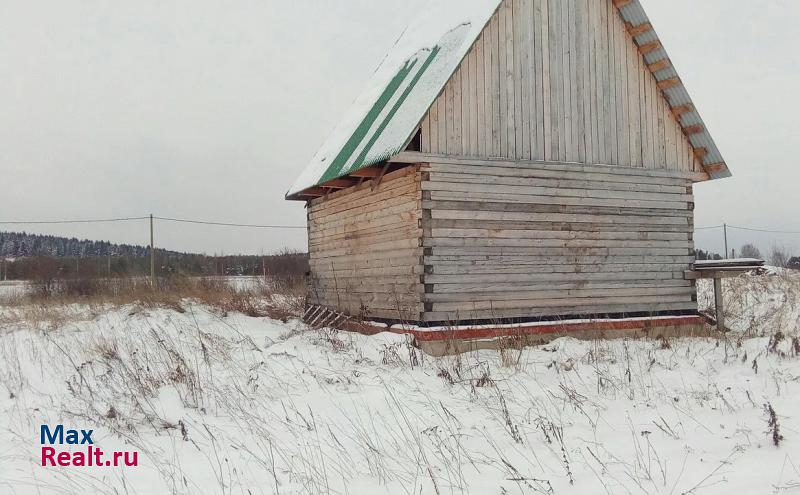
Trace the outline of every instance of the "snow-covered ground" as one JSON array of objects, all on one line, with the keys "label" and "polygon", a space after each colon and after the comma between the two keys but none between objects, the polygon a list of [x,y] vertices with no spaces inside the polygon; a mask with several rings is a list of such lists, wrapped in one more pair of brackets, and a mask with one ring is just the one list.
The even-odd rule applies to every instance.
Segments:
[{"label": "snow-covered ground", "polygon": [[[742,335],[749,336],[768,336],[779,332],[784,333],[798,332],[800,328],[800,271],[766,267],[766,275],[756,276],[747,274],[734,278],[722,279],[726,326]],[[711,280],[698,280],[698,300],[700,308],[712,314],[714,305],[713,285]]]},{"label": "snow-covered ground", "polygon": [[26,294],[28,289],[28,284],[23,281],[0,281],[0,301],[16,298]]},{"label": "snow-covered ground", "polygon": [[[481,351],[456,357],[432,358],[415,350],[403,335],[383,334],[370,337],[339,332],[310,330],[297,321],[283,322],[234,314],[222,315],[207,307],[186,303],[184,312],[131,306],[102,310],[74,306],[45,313],[12,308],[0,311],[0,461],[0,493],[105,493],[456,494],[570,493],[583,494],[743,494],[800,493],[800,345],[797,341],[797,298],[783,286],[755,277],[741,283],[748,295],[731,299],[731,310],[747,313],[737,300],[753,305],[742,321],[761,321],[771,333],[780,330],[786,337],[732,335],[728,340],[705,339],[582,341],[567,338],[523,350]],[[93,443],[105,451],[137,451],[139,467],[42,467],[39,428],[43,424],[95,430]],[[770,407],[776,414],[778,432],[768,425]]]}]

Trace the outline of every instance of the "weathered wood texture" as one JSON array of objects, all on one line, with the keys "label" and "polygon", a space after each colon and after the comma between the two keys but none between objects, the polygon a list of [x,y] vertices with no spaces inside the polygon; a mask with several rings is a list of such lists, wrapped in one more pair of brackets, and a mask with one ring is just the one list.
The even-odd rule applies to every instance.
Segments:
[{"label": "weathered wood texture", "polygon": [[422,218],[424,255],[425,321],[455,321],[628,313],[652,313],[670,311],[697,311],[694,283],[683,278],[692,263],[693,201],[691,181],[686,173],[599,166],[592,167],[495,161],[491,163],[449,159],[447,163],[432,163],[422,168]]},{"label": "weathered wood texture", "polygon": [[702,171],[693,150],[611,0],[505,0],[422,122],[422,152],[441,155],[571,162],[669,170]]},{"label": "weathered wood texture", "polygon": [[421,257],[421,185],[419,167],[414,166],[386,175],[376,187],[374,180],[308,202],[308,228],[310,263],[309,303],[328,307],[351,315],[360,317],[418,321],[422,312]]}]

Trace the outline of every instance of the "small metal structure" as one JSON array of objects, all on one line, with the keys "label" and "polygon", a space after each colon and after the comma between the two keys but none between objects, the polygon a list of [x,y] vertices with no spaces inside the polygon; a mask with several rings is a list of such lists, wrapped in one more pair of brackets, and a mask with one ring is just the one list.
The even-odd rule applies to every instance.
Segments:
[{"label": "small metal structure", "polygon": [[694,262],[694,271],[687,272],[686,279],[713,279],[716,321],[718,330],[722,331],[726,331],[724,323],[724,307],[722,285],[722,279],[727,278],[736,277],[744,273],[760,268],[764,266],[764,260],[747,258],[740,259],[704,260]]}]

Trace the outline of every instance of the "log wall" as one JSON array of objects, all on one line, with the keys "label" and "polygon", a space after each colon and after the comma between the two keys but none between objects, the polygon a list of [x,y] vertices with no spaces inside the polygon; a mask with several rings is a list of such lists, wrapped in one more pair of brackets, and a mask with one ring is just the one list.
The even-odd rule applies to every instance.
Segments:
[{"label": "log wall", "polygon": [[419,167],[412,166],[386,175],[377,187],[374,180],[310,201],[308,208],[308,229],[310,264],[309,303],[329,307],[356,317],[419,321],[422,312],[421,257],[421,185]]},{"label": "log wall", "polygon": [[423,167],[422,186],[425,304],[425,321],[456,321],[565,316],[676,312],[697,311],[694,283],[683,278],[693,261],[693,200],[690,173],[612,167],[511,161],[482,161],[444,158]]}]

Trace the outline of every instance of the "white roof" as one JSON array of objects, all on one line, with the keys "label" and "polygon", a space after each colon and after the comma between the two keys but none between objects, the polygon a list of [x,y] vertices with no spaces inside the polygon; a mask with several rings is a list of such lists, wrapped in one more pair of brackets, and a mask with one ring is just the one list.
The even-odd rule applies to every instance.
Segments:
[{"label": "white roof", "polygon": [[378,163],[403,151],[423,117],[458,67],[500,4],[501,0],[431,0],[421,13],[404,32],[375,72],[364,90],[288,192],[288,196],[362,168]]}]

